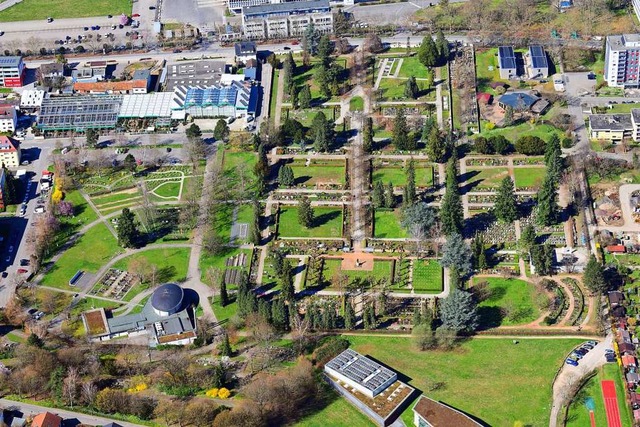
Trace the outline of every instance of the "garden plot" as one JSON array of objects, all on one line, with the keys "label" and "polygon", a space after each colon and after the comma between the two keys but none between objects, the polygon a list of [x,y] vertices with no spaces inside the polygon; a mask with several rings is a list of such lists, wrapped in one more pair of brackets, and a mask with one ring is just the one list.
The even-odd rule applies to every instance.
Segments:
[{"label": "garden plot", "polygon": [[401,225],[401,214],[399,209],[391,210],[386,210],[376,209],[374,216],[375,223],[374,226],[374,238],[394,238],[399,239],[407,237],[407,232]]},{"label": "garden plot", "polygon": [[307,228],[299,224],[298,219],[298,207],[288,206],[281,208],[278,223],[278,238],[289,238],[293,237],[304,238],[338,238],[342,237],[342,220],[343,216],[341,207],[313,207],[314,219],[312,227]]},{"label": "garden plot", "polygon": [[412,261],[412,287],[415,293],[439,293],[443,291],[443,270],[437,260],[427,260],[417,259]]},{"label": "garden plot", "polygon": [[346,181],[346,162],[343,160],[327,160],[297,159],[287,165],[292,168],[295,180],[296,187],[302,187],[320,189],[343,189]]},{"label": "garden plot", "polygon": [[121,209],[125,207],[131,207],[141,202],[142,196],[137,188],[131,188],[129,189],[105,194],[92,197],[92,201],[101,214],[106,214],[112,212],[117,209]]},{"label": "garden plot", "polygon": [[509,171],[505,168],[500,167],[496,168],[468,169],[464,175],[464,180],[466,191],[480,191],[490,189],[496,189],[500,187],[500,183],[504,178],[509,176]]},{"label": "garden plot", "polygon": [[[200,259],[199,266],[201,273],[201,280],[207,284],[211,284],[207,273],[211,268],[219,271],[234,270],[243,271],[249,273],[252,257],[252,251],[248,249],[244,249],[229,247],[228,246],[224,248],[224,253],[216,256],[211,256],[203,253]],[[234,284],[231,288],[235,288]]]},{"label": "garden plot", "polygon": [[117,299],[122,299],[132,287],[139,283],[139,279],[130,273],[126,271],[111,268],[103,275],[90,292],[90,294]]},{"label": "garden plot", "polygon": [[539,295],[533,284],[517,279],[507,279],[495,277],[475,277],[472,290],[480,302],[478,306],[481,328],[485,329],[505,325],[520,325],[529,323],[537,319],[540,315],[540,300],[548,298],[544,295]]},{"label": "garden plot", "polygon": [[546,169],[543,167],[514,167],[515,186],[517,190],[526,191],[526,190],[535,191],[540,187],[545,176]]},{"label": "garden plot", "polygon": [[382,259],[378,258],[374,259],[373,264],[373,268],[369,270],[342,269],[343,260],[339,258],[323,258],[321,278],[317,273],[314,278],[316,283],[311,282],[311,286],[334,286],[334,280],[341,275],[345,275],[349,281],[371,279],[374,285],[376,281],[386,281],[387,285],[391,283],[393,269],[396,262],[395,258]]},{"label": "garden plot", "polygon": [[[374,164],[373,178],[373,182],[382,181],[385,185],[391,182],[394,187],[404,187],[407,183],[406,171],[408,166],[403,161],[385,161]],[[416,186],[419,188],[427,188],[432,186],[434,181],[434,168],[431,163],[414,161]]]},{"label": "garden plot", "polygon": [[229,257],[225,260],[225,267],[228,267],[225,271],[225,283],[229,285],[235,285],[237,286],[240,282],[242,275],[242,271],[244,271],[250,262],[249,254],[242,252],[236,255]]}]

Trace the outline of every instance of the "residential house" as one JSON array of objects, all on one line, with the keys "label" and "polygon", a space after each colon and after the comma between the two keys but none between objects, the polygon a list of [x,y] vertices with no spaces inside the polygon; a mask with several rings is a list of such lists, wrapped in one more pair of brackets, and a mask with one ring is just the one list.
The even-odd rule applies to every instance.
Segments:
[{"label": "residential house", "polygon": [[[609,87],[632,88],[640,88],[640,34],[623,34],[607,36],[606,41],[605,55],[604,78]],[[633,6],[637,16],[640,9],[640,0],[632,0]]]},{"label": "residential house", "polygon": [[533,91],[511,91],[513,92],[508,92],[498,98],[498,105],[505,110],[508,106],[516,112],[530,112],[539,115],[545,112],[550,105],[548,101],[540,97]]},{"label": "residential house", "polygon": [[249,41],[243,41],[235,44],[235,63],[245,63],[250,60],[257,60],[257,47],[255,42]]},{"label": "residential house", "polygon": [[628,372],[625,376],[626,381],[628,386],[634,388],[640,383],[640,376],[638,373],[632,372]]},{"label": "residential house", "polygon": [[626,354],[621,357],[622,365],[623,363],[624,368],[637,367],[637,361],[634,355]]},{"label": "residential house", "polygon": [[[134,71],[132,78],[133,81],[146,81],[147,83],[146,90],[145,94],[146,93],[152,90],[151,83],[152,85],[152,77],[151,70],[147,69],[142,69]],[[133,92],[136,93],[141,93],[139,92]]]},{"label": "residential house", "polygon": [[631,114],[593,114],[589,116],[589,124],[588,122],[590,137],[591,139],[607,141],[614,143],[620,142],[632,136],[633,128]]},{"label": "residential house", "polygon": [[630,343],[620,343],[622,344],[618,344],[618,349],[621,355],[626,353],[631,354],[635,354],[635,345],[634,345]]},{"label": "residential house", "polygon": [[212,86],[219,83],[221,75],[227,72],[227,64],[223,61],[204,60],[200,61],[180,62],[168,65],[164,69],[160,78],[160,84],[164,86],[166,91],[173,91],[176,87],[183,86]]},{"label": "residential house", "polygon": [[251,59],[246,61],[244,71],[245,80],[254,81],[260,81],[261,79],[260,62],[255,59]]},{"label": "residential house", "polygon": [[57,415],[49,412],[45,412],[37,415],[34,417],[31,426],[34,427],[61,427],[63,419]]},{"label": "residential house", "polygon": [[17,121],[17,115],[16,108],[12,105],[6,104],[2,104],[0,107],[0,132],[5,133],[14,133],[16,129]]},{"label": "residential house", "polygon": [[626,251],[626,247],[623,245],[610,245],[606,247],[605,248],[608,253],[616,254],[624,254]]},{"label": "residential house", "polygon": [[541,45],[530,45],[527,56],[527,71],[529,79],[546,79],[549,75],[549,65],[546,53]]},{"label": "residential house", "polygon": [[19,142],[12,138],[0,134],[0,165],[9,168],[14,168],[20,165],[21,152]]},{"label": "residential house", "polygon": [[49,81],[59,78],[64,78],[65,65],[62,63],[54,62],[54,63],[41,64],[36,73],[37,79],[40,84],[45,85],[50,85]]},{"label": "residential house", "polygon": [[498,65],[500,78],[505,79],[511,79],[517,77],[517,65],[514,50],[512,46],[502,46],[498,48]]},{"label": "residential house", "polygon": [[415,427],[481,427],[482,425],[467,415],[447,405],[429,398],[425,396],[421,396],[413,407],[414,423]]}]

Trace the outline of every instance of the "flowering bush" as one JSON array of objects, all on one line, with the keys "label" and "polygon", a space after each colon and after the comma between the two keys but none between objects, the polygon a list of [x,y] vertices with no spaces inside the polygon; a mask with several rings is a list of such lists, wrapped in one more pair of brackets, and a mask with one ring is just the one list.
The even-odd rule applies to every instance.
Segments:
[{"label": "flowering bush", "polygon": [[213,388],[206,391],[206,396],[213,398],[217,397],[219,394],[219,389],[217,388]]},{"label": "flowering bush", "polygon": [[231,394],[231,393],[228,389],[224,388],[220,388],[218,392],[218,397],[222,399],[227,399]]}]

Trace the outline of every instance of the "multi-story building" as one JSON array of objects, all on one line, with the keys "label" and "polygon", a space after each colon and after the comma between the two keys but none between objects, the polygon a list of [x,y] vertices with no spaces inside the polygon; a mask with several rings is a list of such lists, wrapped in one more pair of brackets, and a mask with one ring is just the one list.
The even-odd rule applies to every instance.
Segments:
[{"label": "multi-story building", "polygon": [[640,74],[639,70],[640,62],[640,34],[624,34],[620,35],[608,36],[606,42],[604,77],[609,87],[634,88],[640,87]]},{"label": "multi-story building", "polygon": [[517,72],[516,59],[513,47],[511,46],[500,46],[498,49],[498,60],[499,74],[502,79],[511,79],[517,77]]},{"label": "multi-story building", "polygon": [[9,137],[5,136],[0,136],[0,166],[8,167],[9,168],[14,167],[18,167],[20,164],[20,155],[21,155],[19,143],[15,140]]},{"label": "multi-story building", "polygon": [[296,36],[302,36],[307,27],[313,22],[315,29],[323,34],[333,32],[333,17],[328,0],[310,0],[306,1],[298,1],[276,4],[266,4],[255,6],[243,7],[242,14],[243,30],[247,38],[254,39],[281,38]]},{"label": "multi-story building", "polygon": [[527,55],[527,71],[529,79],[546,79],[549,75],[549,66],[546,54],[542,46],[538,45],[530,45]]},{"label": "multi-story building", "polygon": [[16,129],[17,119],[16,107],[6,104],[0,104],[0,132],[5,133],[14,133]]},{"label": "multi-story building", "polygon": [[8,56],[6,57],[0,57],[0,86],[9,87],[23,87],[25,70],[24,63],[21,56]]}]

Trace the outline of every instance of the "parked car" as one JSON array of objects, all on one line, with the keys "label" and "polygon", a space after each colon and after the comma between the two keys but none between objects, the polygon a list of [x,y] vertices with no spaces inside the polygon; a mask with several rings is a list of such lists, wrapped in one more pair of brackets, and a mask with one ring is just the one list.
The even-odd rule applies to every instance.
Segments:
[{"label": "parked car", "polygon": [[27,259],[21,259],[20,261],[20,265],[23,266],[28,266],[30,263],[31,262]]},{"label": "parked car", "polygon": [[571,359],[567,359],[565,363],[572,366],[577,366],[580,364],[576,361]]},{"label": "parked car", "polygon": [[246,122],[249,123],[253,121],[254,120],[254,116],[248,115],[246,118]]},{"label": "parked car", "polygon": [[83,27],[84,32],[85,31],[89,31],[89,27]]},{"label": "parked car", "polygon": [[156,6],[149,6],[149,10],[155,10],[156,8]]},{"label": "parked car", "polygon": [[225,120],[226,123],[229,124],[233,123],[235,121],[235,117],[230,116],[232,117],[227,117]]},{"label": "parked car", "polygon": [[21,268],[20,267],[17,271],[18,274],[24,274],[28,273],[28,270]]},{"label": "parked car", "polygon": [[53,18],[52,17],[48,17],[47,19],[47,23],[49,23],[53,22]]},{"label": "parked car", "polygon": [[576,359],[578,360],[582,358],[583,356],[574,352],[570,354],[569,358]]},{"label": "parked car", "polygon": [[38,311],[34,316],[35,320],[40,320],[44,315],[45,314],[41,311]]},{"label": "parked car", "polygon": [[586,344],[590,344],[594,346],[594,347],[599,344],[597,341],[591,340],[589,341],[587,341]]}]

